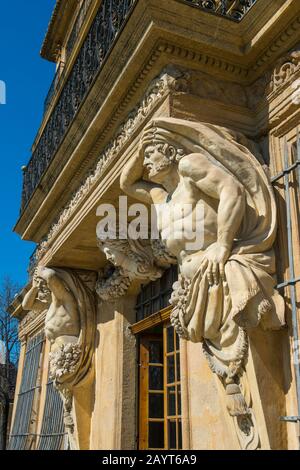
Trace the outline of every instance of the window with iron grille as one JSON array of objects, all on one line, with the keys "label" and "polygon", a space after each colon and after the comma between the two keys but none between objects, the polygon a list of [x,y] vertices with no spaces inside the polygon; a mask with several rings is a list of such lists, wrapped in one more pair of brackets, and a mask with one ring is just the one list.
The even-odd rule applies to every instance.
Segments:
[{"label": "window with iron grille", "polygon": [[36,435],[30,432],[30,428],[32,417],[33,407],[36,390],[40,387],[37,383],[39,369],[41,365],[42,354],[42,349],[44,341],[44,334],[40,334],[29,340],[26,349],[23,371],[20,389],[17,400],[16,411],[12,431],[10,437],[8,448],[10,450],[27,450],[32,448]]},{"label": "window with iron grille", "polygon": [[143,286],[137,300],[136,310],[137,312],[137,322],[142,320],[147,317],[169,306],[169,300],[171,296],[172,292],[172,286],[174,282],[178,279],[178,268],[176,264],[164,272],[163,276],[159,279],[148,284]]},{"label": "window with iron grille", "polygon": [[64,424],[64,412],[62,399],[58,391],[54,387],[52,381],[49,381],[46,386],[46,396],[41,432],[37,447],[38,450],[62,450],[64,446],[65,431]]},{"label": "window with iron grille", "polygon": [[276,197],[278,212],[278,234],[276,246],[277,256],[278,283],[277,287],[285,299],[287,317],[287,321],[292,330],[293,352],[298,401],[298,416],[300,416],[300,379],[299,356],[299,322],[298,318],[300,309],[300,267],[299,263],[300,255],[300,236],[299,232],[300,222],[300,136],[298,135],[296,141],[289,144],[285,139],[283,147],[283,153],[281,161],[281,171],[272,178],[272,182]]}]

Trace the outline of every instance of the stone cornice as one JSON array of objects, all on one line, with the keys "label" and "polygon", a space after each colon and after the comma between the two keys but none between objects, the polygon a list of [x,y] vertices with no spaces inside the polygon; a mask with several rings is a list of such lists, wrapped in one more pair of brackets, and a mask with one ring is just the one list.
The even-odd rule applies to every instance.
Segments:
[{"label": "stone cornice", "polygon": [[[268,118],[264,125],[264,133],[272,129],[272,133],[280,135],[283,132],[287,132],[292,126],[297,127],[299,122],[299,117],[300,113],[299,106],[300,74],[300,44],[291,50],[277,61],[274,66],[267,71],[261,78],[254,83],[253,88],[253,96],[260,94],[268,104]],[[261,100],[260,106],[263,104]]]},{"label": "stone cornice", "polygon": [[285,56],[288,49],[291,49],[300,39],[299,35],[300,25],[300,14],[298,14],[284,30],[278,36],[273,42],[273,43],[266,48],[253,63],[249,69],[250,73],[250,76],[252,80],[259,76],[263,71],[272,66],[272,61],[276,61],[281,60],[280,56],[284,50]]},{"label": "stone cornice", "polygon": [[276,64],[274,70],[272,71],[271,78],[267,91],[269,98],[272,99],[280,93],[282,92],[282,89],[287,87],[292,84],[295,80],[299,78],[300,70],[300,45],[296,49],[291,51],[280,59]]},{"label": "stone cornice", "polygon": [[69,29],[70,24],[79,3],[79,0],[57,0],[50,20],[45,38],[43,42],[40,54],[43,58],[56,63],[56,57],[57,49],[58,45],[62,45],[64,42]]}]

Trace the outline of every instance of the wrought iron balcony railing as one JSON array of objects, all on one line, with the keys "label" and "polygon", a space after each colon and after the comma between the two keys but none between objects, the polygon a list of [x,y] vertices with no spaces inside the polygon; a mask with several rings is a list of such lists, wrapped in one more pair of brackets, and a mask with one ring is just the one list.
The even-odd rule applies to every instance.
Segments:
[{"label": "wrought iron balcony railing", "polygon": [[182,0],[202,9],[204,9],[216,14],[235,20],[240,21],[244,16],[257,1],[258,0]]},{"label": "wrought iron balcony railing", "polygon": [[24,209],[40,181],[42,176],[60,145],[79,107],[87,93],[93,81],[130,12],[137,0],[103,0],[79,52],[77,58],[62,90],[59,99],[50,116],[43,132],[36,146],[29,163],[23,173],[23,187],[21,211]]},{"label": "wrought iron balcony railing", "polygon": [[[44,129],[38,141],[31,158],[23,173],[23,186],[21,212],[24,210],[47,168],[62,142],[74,118],[79,107],[84,100],[94,79],[98,73],[103,63],[132,10],[138,0],[103,0],[82,45],[72,69],[62,88],[59,98],[49,117]],[[187,4],[239,22],[257,0],[177,0]],[[85,8],[78,16],[71,34],[67,48],[69,54],[74,46],[88,6],[87,2]],[[51,93],[46,97],[48,106],[57,88],[57,82],[53,82]],[[60,77],[56,77],[61,84],[64,73]]]},{"label": "wrought iron balcony railing", "polygon": [[86,15],[93,0],[85,0],[82,4],[78,14],[71,33],[67,42],[66,49],[66,56],[65,58],[67,62],[67,60],[71,54],[72,51],[77,39],[82,26],[85,20],[86,16]]},{"label": "wrought iron balcony railing", "polygon": [[66,45],[64,58],[64,62],[60,64],[56,71],[55,75],[44,103],[44,112],[45,114],[52,100],[59,88],[63,81],[64,77],[64,67],[68,60],[73,50],[75,44],[77,40],[88,11],[91,4],[93,0],[84,0],[81,6],[77,16],[70,35]]},{"label": "wrought iron balcony railing", "polygon": [[56,70],[55,75],[50,86],[48,93],[44,102],[44,114],[48,108],[57,89],[59,84],[61,81],[65,64],[62,62],[60,62]]}]

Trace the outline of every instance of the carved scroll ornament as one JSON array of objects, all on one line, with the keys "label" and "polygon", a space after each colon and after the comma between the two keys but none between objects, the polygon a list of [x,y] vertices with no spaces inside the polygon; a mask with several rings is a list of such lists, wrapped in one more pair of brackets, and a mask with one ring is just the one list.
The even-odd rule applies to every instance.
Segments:
[{"label": "carved scroll ornament", "polygon": [[269,92],[272,92],[289,82],[289,81],[295,74],[295,73],[300,71],[300,51],[298,47],[297,49],[293,51],[281,58],[279,60],[272,74],[269,88]]}]

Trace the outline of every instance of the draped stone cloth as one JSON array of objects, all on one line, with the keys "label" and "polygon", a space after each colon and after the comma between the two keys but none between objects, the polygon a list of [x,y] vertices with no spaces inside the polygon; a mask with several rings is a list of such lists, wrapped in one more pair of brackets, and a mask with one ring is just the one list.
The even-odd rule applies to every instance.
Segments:
[{"label": "draped stone cloth", "polygon": [[267,329],[277,329],[284,325],[284,301],[275,289],[275,262],[272,248],[276,234],[276,206],[273,191],[261,157],[254,143],[241,134],[222,127],[172,118],[156,118],[144,130],[139,150],[142,156],[146,146],[158,143],[166,143],[183,150],[182,154],[199,153],[203,154],[213,163],[238,180],[245,190],[246,202],[244,217],[233,244],[232,252],[225,266],[225,281],[210,287],[206,272],[197,271],[192,279],[186,279],[181,276],[175,285],[171,303],[173,303],[172,322],[180,335],[194,342],[205,342],[206,351],[210,356],[212,368],[221,376],[228,376],[230,367],[236,372],[247,349],[245,330],[260,325]]},{"label": "draped stone cloth", "polygon": [[56,351],[50,353],[50,377],[61,394],[64,405],[64,423],[68,434],[70,449],[75,450],[79,449],[77,440],[74,433],[75,429],[73,411],[73,395],[75,386],[82,386],[84,382],[89,376],[92,369],[92,365],[95,342],[96,316],[96,300],[93,292],[85,285],[77,274],[69,269],[63,269],[55,268],[55,273],[63,283],[65,288],[72,294],[77,304],[77,311],[80,327],[80,333],[77,341],[63,343]]},{"label": "draped stone cloth", "polygon": [[[80,334],[76,343],[72,345],[65,345],[64,348],[73,347],[73,352],[75,348],[76,357],[69,357],[72,362],[72,368],[67,368],[68,364],[65,364],[65,369],[62,368],[59,374],[59,368],[56,363],[55,384],[59,389],[66,389],[70,390],[84,380],[90,370],[92,362],[94,350],[96,319],[96,304],[95,297],[93,293],[72,270],[55,268],[55,272],[63,282],[67,290],[72,293],[77,303],[77,308],[80,324]],[[72,356],[72,350],[68,353]]]}]

